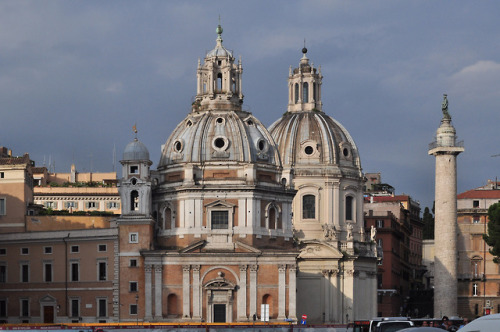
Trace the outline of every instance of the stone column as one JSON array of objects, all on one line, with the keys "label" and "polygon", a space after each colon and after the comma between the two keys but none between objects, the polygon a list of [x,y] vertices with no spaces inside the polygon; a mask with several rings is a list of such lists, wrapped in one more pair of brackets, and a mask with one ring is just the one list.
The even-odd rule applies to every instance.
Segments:
[{"label": "stone column", "polygon": [[193,319],[199,321],[201,321],[201,304],[200,302],[201,298],[200,277],[200,265],[193,265],[192,267],[193,273],[193,277],[192,275],[193,281],[192,280],[193,288]]},{"label": "stone column", "polygon": [[[332,310],[330,314],[330,318],[332,322],[337,322],[335,323],[341,322],[340,311],[341,313],[340,306],[340,302],[341,304],[340,297],[342,295],[340,291],[339,276],[339,270],[335,269],[333,269],[331,275],[331,281],[332,291],[331,298]],[[376,304],[375,307],[376,309]]]},{"label": "stone column", "polygon": [[151,320],[152,318],[152,265],[150,264],[146,264],[145,267],[145,286],[144,284],[145,290],[144,289],[145,294],[145,320]]},{"label": "stone column", "polygon": [[250,291],[249,289],[250,295],[250,315],[252,318],[253,314],[257,314],[257,275],[258,265],[251,265],[250,268]]},{"label": "stone column", "polygon": [[184,265],[182,266],[183,270],[183,301],[182,299],[183,305],[183,319],[189,319],[190,317],[190,265]]},{"label": "stone column", "polygon": [[286,278],[285,274],[286,270],[286,265],[284,264],[279,264],[278,267],[279,276],[278,293],[278,302],[279,300],[278,309],[278,320],[282,320],[286,318],[285,308],[286,304],[285,298],[286,300],[286,295],[285,291],[286,287]]},{"label": "stone column", "polygon": [[324,299],[324,303],[323,307],[324,317],[325,321],[323,323],[329,322],[331,320],[330,316],[331,296],[331,290],[330,283],[331,285],[330,279],[331,271],[329,270],[323,270],[322,273],[324,277],[323,281],[324,289],[323,287]]},{"label": "stone column", "polygon": [[162,269],[162,265],[155,265],[155,316],[155,320],[161,319],[162,317]]},{"label": "stone column", "polygon": [[290,264],[292,265],[288,265],[289,273],[289,309],[288,318],[291,319],[295,320],[297,319],[296,312],[296,268],[297,268],[296,264]]},{"label": "stone column", "polygon": [[334,224],[339,231],[341,230],[340,225],[340,183],[333,183],[333,220]]},{"label": "stone column", "polygon": [[246,311],[247,295],[247,265],[241,265],[239,266],[240,274],[240,283],[237,295],[238,296],[237,311],[237,316],[238,321],[246,321],[248,318]]}]

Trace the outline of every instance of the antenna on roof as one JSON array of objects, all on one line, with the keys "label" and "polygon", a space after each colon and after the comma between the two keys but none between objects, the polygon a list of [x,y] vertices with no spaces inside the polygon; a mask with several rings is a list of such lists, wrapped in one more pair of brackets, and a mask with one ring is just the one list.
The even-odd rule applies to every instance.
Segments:
[{"label": "antenna on roof", "polygon": [[117,171],[115,170],[116,164],[116,145],[114,142],[113,151],[112,160],[113,172]]}]

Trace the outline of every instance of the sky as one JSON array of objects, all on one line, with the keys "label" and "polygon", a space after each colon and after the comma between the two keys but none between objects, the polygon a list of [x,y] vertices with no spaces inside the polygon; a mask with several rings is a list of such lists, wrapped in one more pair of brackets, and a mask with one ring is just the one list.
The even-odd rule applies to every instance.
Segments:
[{"label": "sky", "polygon": [[348,130],[358,147],[364,172],[381,172],[383,182],[391,184],[398,194],[406,193],[421,203],[422,210],[434,201],[434,157],[428,155],[428,144],[432,142],[442,116],[441,104],[444,93],[448,94],[449,109],[459,140],[464,140],[465,152],[458,156],[458,193],[481,186],[500,175],[500,152],[498,132],[500,121],[500,38],[499,1],[424,0],[392,1],[277,0],[273,1],[171,1],[149,0],[142,1],[112,0],[104,1],[0,0],[0,145],[12,149],[15,156],[28,153],[37,166],[46,166],[57,172],[69,172],[72,162],[80,172],[109,172],[119,168],[123,150],[134,137],[132,126],[137,124],[138,138],[148,147],[154,170],[159,162],[161,148],[173,130],[187,115],[196,92],[196,71],[198,60],[215,47],[216,29],[220,17],[225,47],[242,57],[244,106],[266,125],[270,125],[286,111],[288,99],[287,83],[289,68],[298,66],[305,40],[308,58],[317,66],[321,65],[323,77],[322,93],[323,111],[337,120]]}]

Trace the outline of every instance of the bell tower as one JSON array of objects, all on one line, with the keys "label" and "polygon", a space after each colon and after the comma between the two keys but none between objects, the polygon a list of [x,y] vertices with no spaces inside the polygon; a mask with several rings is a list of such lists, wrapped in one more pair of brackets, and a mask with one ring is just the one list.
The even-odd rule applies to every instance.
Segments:
[{"label": "bell tower", "polygon": [[321,67],[315,68],[306,55],[308,49],[304,47],[302,50],[303,55],[299,63],[299,67],[292,70],[291,66],[289,70],[289,77],[288,81],[289,93],[288,112],[308,111],[322,111],[321,92],[322,77],[321,72]]},{"label": "bell tower", "polygon": [[217,108],[221,109],[236,110],[240,110],[243,99],[241,78],[243,70],[240,57],[236,65],[232,52],[226,49],[222,44],[222,34],[223,30],[220,23],[216,30],[218,36],[216,40],[216,47],[206,54],[203,65],[198,59],[197,78],[197,92],[193,108],[194,112],[202,110]]}]

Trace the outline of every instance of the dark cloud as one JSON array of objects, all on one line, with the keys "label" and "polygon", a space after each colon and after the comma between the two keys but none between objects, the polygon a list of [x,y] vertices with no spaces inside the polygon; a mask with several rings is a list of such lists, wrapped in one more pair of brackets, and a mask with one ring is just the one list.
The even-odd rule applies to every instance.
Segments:
[{"label": "dark cloud", "polygon": [[215,29],[220,15],[224,31],[224,45],[242,57],[244,69],[243,85],[246,109],[251,110],[264,124],[269,125],[286,111],[288,67],[298,65],[305,38],[309,57],[314,64],[322,66],[324,110],[344,125],[356,142],[361,154],[363,168],[367,172],[381,172],[384,181],[422,202],[423,206],[431,206],[434,194],[434,159],[426,153],[441,118],[440,104],[443,93],[448,93],[452,117],[459,137],[465,141],[466,152],[458,157],[459,192],[476,187],[497,176],[500,159],[489,157],[500,152],[496,128],[499,121],[500,41],[497,37],[499,4],[495,1],[375,1],[219,1],[215,3],[203,1],[32,1],[0,2],[0,96],[2,111],[0,126],[0,145],[11,147],[17,155],[28,151],[38,165],[55,161],[57,171],[65,173],[74,162],[79,170],[112,171],[114,146],[119,160],[124,146],[133,138],[132,125],[137,122],[140,138],[148,147],[154,163],[158,162],[161,147],[175,127],[187,115],[195,90],[197,60],[215,45]]}]

